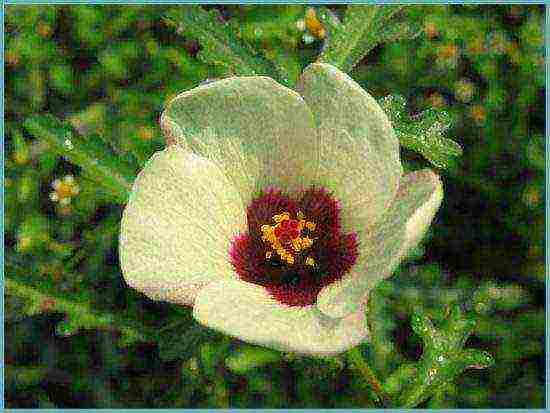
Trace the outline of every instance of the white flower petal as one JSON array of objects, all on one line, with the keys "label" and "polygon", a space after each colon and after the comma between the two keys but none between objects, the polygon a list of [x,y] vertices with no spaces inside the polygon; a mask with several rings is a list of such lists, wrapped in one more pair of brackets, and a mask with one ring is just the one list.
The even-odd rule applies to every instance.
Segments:
[{"label": "white flower petal", "polygon": [[402,177],[396,197],[386,214],[372,231],[361,234],[359,238],[360,243],[359,258],[351,272],[340,281],[324,288],[318,296],[317,305],[320,310],[332,317],[341,317],[354,312],[364,304],[371,289],[382,279],[390,276],[401,260],[421,239],[431,222],[443,199],[443,191],[442,184],[439,178],[433,171],[427,169],[410,173]]},{"label": "white flower petal", "polygon": [[310,184],[318,163],[319,149],[314,126],[313,115],[301,97],[295,92],[266,77],[234,77],[209,83],[180,94],[169,103],[161,118],[161,125],[168,142],[176,142],[216,162],[239,187],[244,200],[248,203],[252,191],[271,185],[290,191]]},{"label": "white flower petal", "polygon": [[349,76],[329,64],[313,63],[304,70],[298,89],[313,112],[317,123],[321,149],[320,168],[318,172],[318,180],[320,184],[329,188],[342,203],[342,222],[344,229],[354,231],[359,228],[371,226],[379,220],[391,202],[396,192],[402,172],[399,151],[399,144],[389,120],[377,102]]},{"label": "white flower petal", "polygon": [[123,214],[120,239],[120,260],[124,276],[129,285],[154,299],[191,305],[199,288],[224,275],[230,276],[232,269],[228,259],[231,238],[245,229],[246,221],[245,208],[237,191],[214,163],[184,150],[178,146],[173,146],[154,154],[135,181],[131,196]]},{"label": "white flower petal", "polygon": [[263,287],[234,279],[214,282],[202,289],[196,299],[193,312],[195,318],[204,325],[249,342],[285,351],[290,351],[307,354],[326,355],[342,352],[364,341],[367,336],[367,328],[364,311],[359,311],[342,319],[333,319],[322,314],[315,306],[303,307],[292,307],[284,306],[272,299]]}]

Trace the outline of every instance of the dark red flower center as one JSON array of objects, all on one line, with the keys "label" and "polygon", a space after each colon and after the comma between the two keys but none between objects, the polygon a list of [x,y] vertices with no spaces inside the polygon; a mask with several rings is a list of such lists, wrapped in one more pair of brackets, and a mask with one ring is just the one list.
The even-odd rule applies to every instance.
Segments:
[{"label": "dark red flower center", "polygon": [[357,258],[358,239],[356,233],[344,234],[341,229],[339,204],[325,189],[313,187],[301,193],[297,199],[291,199],[276,188],[268,188],[252,201],[247,210],[248,231],[235,237],[230,248],[230,260],[239,278],[265,287],[276,300],[290,306],[305,306],[314,304],[322,288],[342,278],[354,264]]}]

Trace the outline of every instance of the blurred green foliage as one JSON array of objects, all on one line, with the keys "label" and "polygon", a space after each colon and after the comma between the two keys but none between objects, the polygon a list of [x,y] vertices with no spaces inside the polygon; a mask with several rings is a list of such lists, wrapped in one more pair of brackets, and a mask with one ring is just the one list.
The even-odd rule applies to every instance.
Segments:
[{"label": "blurred green foliage", "polygon": [[[400,404],[435,408],[544,407],[544,153],[544,8],[530,5],[405,6],[380,43],[354,24],[344,5],[318,9],[318,21],[326,30],[324,35],[306,19],[306,6],[228,6],[208,8],[172,6],[7,6],[5,24],[6,107],[5,230],[5,313],[6,407],[373,407],[385,404],[375,380],[380,377],[383,394]],[[157,121],[166,100],[211,78],[255,72],[269,74],[292,87],[302,68],[319,57],[348,69],[356,65],[350,75],[377,98],[400,104],[398,108],[388,108],[400,137],[407,169],[444,165],[445,201],[429,234],[392,278],[380,284],[368,301],[371,341],[352,353],[330,358],[301,357],[245,344],[196,325],[187,308],[150,301],[124,284],[117,261],[118,228],[127,185],[153,152],[164,147]],[[482,364],[467,357],[488,351],[495,361],[488,369],[463,371],[464,366]],[[449,371],[438,358],[441,354],[454,357],[463,354]],[[348,38],[353,39],[347,61],[337,50]],[[457,146],[442,135],[446,132],[464,148],[462,158]],[[412,386],[411,399],[395,401]],[[452,326],[463,332],[452,342]],[[401,36],[421,33],[413,39],[397,41]],[[422,335],[423,327],[435,329],[431,335]],[[356,16],[372,13],[359,8]],[[388,8],[375,13],[393,14]]]}]

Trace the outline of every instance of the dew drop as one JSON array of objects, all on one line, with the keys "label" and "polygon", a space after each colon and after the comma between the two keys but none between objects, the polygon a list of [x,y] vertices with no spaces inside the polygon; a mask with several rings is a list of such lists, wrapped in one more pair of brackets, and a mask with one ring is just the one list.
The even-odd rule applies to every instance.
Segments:
[{"label": "dew drop", "polygon": [[64,146],[69,150],[75,149],[74,148],[73,144],[71,140],[72,139],[66,138],[64,142]]}]

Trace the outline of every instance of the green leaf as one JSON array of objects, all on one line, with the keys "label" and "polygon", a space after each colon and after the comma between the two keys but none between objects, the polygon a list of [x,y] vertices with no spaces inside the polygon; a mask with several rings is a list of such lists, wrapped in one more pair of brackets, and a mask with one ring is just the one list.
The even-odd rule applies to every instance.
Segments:
[{"label": "green leaf", "polygon": [[352,5],[351,5],[347,7],[342,25],[338,24],[334,16],[326,8],[320,12],[320,19],[327,30],[326,44],[319,58],[320,61],[334,65],[343,71],[349,73],[366,54],[380,43],[397,41],[401,39],[415,37],[420,31],[409,23],[393,21],[394,17],[405,6]]},{"label": "green leaf", "polygon": [[[244,16],[239,19],[238,26],[234,25],[238,37],[255,49],[260,50],[263,56],[274,64],[280,77],[280,82],[287,87],[295,87],[302,70],[304,56],[296,51],[301,33],[296,26],[296,22],[303,17],[304,11],[302,7],[288,6],[262,6],[246,6]],[[269,48],[264,47],[268,44]]]},{"label": "green leaf", "polygon": [[223,67],[230,75],[266,75],[280,80],[280,75],[274,65],[267,59],[254,50],[247,44],[236,37],[232,26],[219,20],[217,10],[207,11],[200,6],[194,5],[180,7],[169,12],[166,17],[166,21],[177,29],[178,33],[197,39],[202,48],[198,55],[199,59],[206,63]]},{"label": "green leaf", "polygon": [[443,136],[450,127],[451,123],[450,118],[447,112],[429,109],[420,114],[413,117],[409,116],[406,112],[406,102],[403,96],[388,96],[380,100],[379,103],[390,119],[401,145],[420,154],[433,164],[435,167],[443,169],[448,168],[455,159],[462,155],[462,149],[459,144],[454,141]]},{"label": "green leaf", "polygon": [[248,371],[259,368],[271,363],[279,362],[282,358],[282,353],[263,347],[244,345],[226,358],[225,363],[228,369],[233,372],[239,374],[247,373]]},{"label": "green leaf", "polygon": [[25,367],[13,366],[8,364],[6,367],[6,387],[12,391],[20,391],[26,388],[38,385],[45,377],[48,371],[46,367]]},{"label": "green leaf", "polygon": [[186,360],[192,357],[198,350],[200,344],[206,341],[212,335],[212,331],[198,324],[194,324],[187,322],[180,322],[170,327],[168,331],[164,332],[159,335],[159,356],[162,360],[167,361],[178,359]]},{"label": "green leaf", "polygon": [[491,281],[489,281],[480,286],[473,294],[473,307],[476,312],[482,314],[490,314],[496,311],[513,311],[529,303],[531,298],[523,288],[519,285],[514,284],[506,285],[499,285]]},{"label": "green leaf", "polygon": [[82,168],[84,173],[115,197],[116,202],[125,203],[128,197],[133,180],[137,172],[135,167],[126,162],[109,147],[98,137],[93,135],[86,137],[79,136],[73,132],[69,125],[50,115],[36,115],[27,119],[24,123],[26,130],[37,139],[47,141],[56,152]]},{"label": "green leaf", "polygon": [[30,155],[29,146],[18,129],[14,129],[13,131],[14,155],[14,159],[16,163],[21,165],[27,163],[30,159]]},{"label": "green leaf", "polygon": [[24,268],[13,262],[6,262],[5,290],[7,294],[21,298],[28,306],[23,310],[27,314],[33,314],[43,311],[56,311],[66,314],[66,319],[58,330],[58,334],[69,335],[81,329],[105,328],[109,329],[114,328],[122,333],[121,344],[126,345],[139,340],[153,339],[157,335],[154,331],[129,318],[127,315],[111,313],[107,311],[100,311],[92,306],[93,298],[98,292],[90,291],[81,291],[69,294],[59,288],[59,285],[53,282],[48,282],[44,278],[40,283]]},{"label": "green leaf", "polygon": [[[447,386],[466,369],[483,369],[492,365],[494,361],[491,355],[484,351],[472,348],[464,349],[464,345],[467,339],[473,331],[475,324],[474,320],[462,314],[457,304],[451,306],[449,316],[440,328],[436,328],[428,316],[420,312],[413,315],[411,322],[413,330],[422,340],[424,344],[422,359],[415,365],[402,366],[387,379],[387,390],[397,396],[396,406],[407,408],[412,408],[426,400]],[[402,379],[408,377],[406,381]],[[414,374],[414,378],[410,375]]]}]

